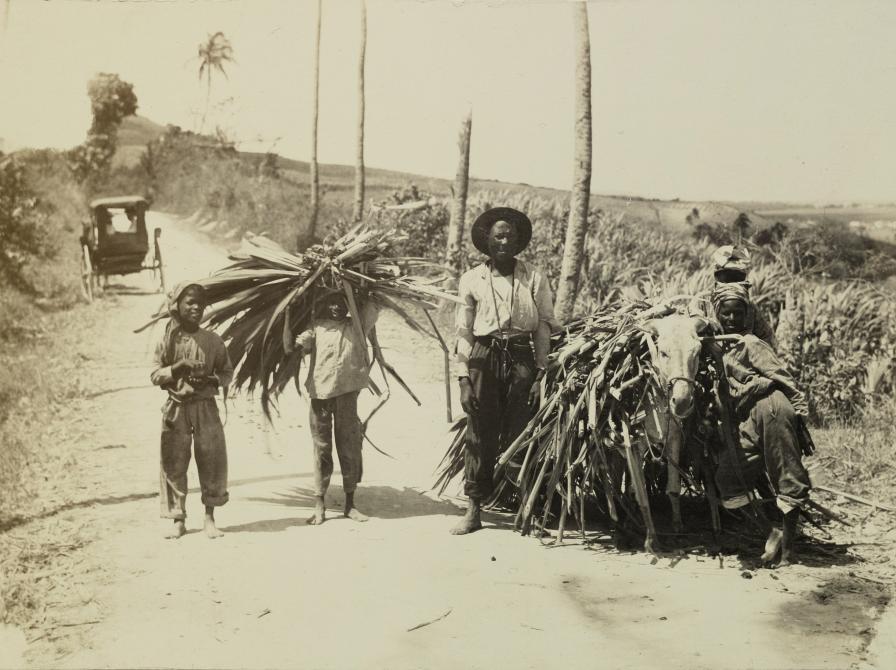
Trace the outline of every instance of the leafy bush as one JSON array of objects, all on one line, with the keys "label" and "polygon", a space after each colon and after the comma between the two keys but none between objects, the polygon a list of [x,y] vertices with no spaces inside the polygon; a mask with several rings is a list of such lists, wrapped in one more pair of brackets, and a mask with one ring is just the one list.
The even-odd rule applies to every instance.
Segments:
[{"label": "leafy bush", "polygon": [[116,150],[118,129],[123,118],[135,114],[137,109],[137,97],[133,90],[133,85],[121,80],[117,74],[101,73],[90,80],[87,88],[90,101],[93,120],[85,142],[72,150],[68,155],[74,176],[90,190],[107,178],[112,159]]},{"label": "leafy bush", "polygon": [[809,395],[810,407],[816,420],[831,421],[853,419],[876,395],[893,393],[892,365],[896,357],[896,303],[892,297],[870,284],[852,282],[822,283],[799,277],[792,284],[786,295],[779,328],[779,351]]},{"label": "leafy bush", "polygon": [[[98,192],[108,195],[125,192],[141,193],[150,199],[154,208],[181,214],[199,214],[200,219],[217,221],[218,233],[237,238],[246,232],[264,233],[291,249],[294,245],[297,231],[307,228],[309,195],[306,184],[299,184],[282,175],[274,155],[270,154],[259,160],[250,160],[240,155],[230,142],[182,130],[176,126],[169,126],[164,134],[149,144],[138,165],[118,170],[108,178]],[[320,219],[333,225],[350,216],[351,204],[322,197]]]},{"label": "leafy bush", "polygon": [[46,258],[50,255],[51,251],[47,228],[47,208],[38,198],[27,182],[25,168],[14,158],[9,158],[0,167],[0,277],[6,283],[19,290],[33,294],[37,292],[25,275],[25,267],[30,260]]}]

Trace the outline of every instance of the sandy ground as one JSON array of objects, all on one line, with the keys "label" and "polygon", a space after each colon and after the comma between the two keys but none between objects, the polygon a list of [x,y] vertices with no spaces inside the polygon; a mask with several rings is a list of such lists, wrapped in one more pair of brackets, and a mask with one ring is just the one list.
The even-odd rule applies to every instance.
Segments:
[{"label": "sandy ground", "polygon": [[[65,417],[64,431],[77,446],[77,500],[43,523],[70,521],[88,525],[97,539],[77,554],[84,577],[58,598],[55,628],[32,640],[25,657],[33,667],[543,668],[801,668],[896,667],[892,644],[874,638],[875,626],[896,631],[892,612],[880,619],[887,600],[887,584],[856,557],[774,571],[755,570],[734,557],[712,558],[698,552],[660,559],[572,541],[559,547],[517,535],[503,516],[490,515],[484,531],[460,539],[447,534],[460,510],[455,499],[440,499],[427,492],[447,441],[440,351],[387,320],[379,329],[387,356],[424,402],[419,409],[399,388],[371,426],[371,435],[396,461],[365,447],[365,474],[356,502],[372,519],[361,525],[339,516],[343,495],[337,474],[328,497],[331,519],[320,528],[304,524],[310,510],[311,452],[304,401],[291,392],[284,396],[275,430],[266,427],[257,405],[243,396],[229,404],[227,422],[231,501],[217,513],[226,537],[212,542],[200,532],[202,507],[195,489],[188,499],[188,535],[177,541],[162,541],[157,492],[159,424],[163,393],[148,385],[149,357],[158,332],[131,333],[161,303],[146,277],[128,277],[104,299],[114,307],[83,355],[86,400]],[[170,282],[207,273],[225,263],[223,252],[181,222],[153,213],[150,223],[163,228],[162,241]],[[193,465],[190,486],[199,485]]]}]

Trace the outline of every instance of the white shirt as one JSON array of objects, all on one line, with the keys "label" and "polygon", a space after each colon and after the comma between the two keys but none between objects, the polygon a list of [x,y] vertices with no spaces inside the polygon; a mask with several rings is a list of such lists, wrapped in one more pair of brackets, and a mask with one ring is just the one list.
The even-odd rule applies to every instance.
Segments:
[{"label": "white shirt", "polygon": [[[554,316],[553,299],[549,284],[541,271],[517,259],[514,272],[506,277],[492,275],[490,261],[477,266],[462,274],[457,291],[464,304],[458,306],[456,316],[456,352],[459,376],[468,374],[468,362],[475,337],[497,334],[514,335],[542,332],[548,334],[557,324]],[[546,364],[544,360],[535,362],[540,368]],[[537,352],[544,347],[536,347]]]}]

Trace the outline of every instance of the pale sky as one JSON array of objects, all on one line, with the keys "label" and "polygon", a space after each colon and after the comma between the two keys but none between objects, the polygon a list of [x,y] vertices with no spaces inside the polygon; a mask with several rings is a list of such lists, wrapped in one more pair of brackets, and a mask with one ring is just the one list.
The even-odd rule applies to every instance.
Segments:
[{"label": "pale sky", "polygon": [[[667,198],[788,200],[814,202],[896,200],[896,2],[750,2],[646,1],[590,2],[594,154],[593,192]],[[135,86],[142,116],[195,129],[205,95],[197,77],[196,45],[211,33],[221,29],[231,41],[237,62],[213,86],[213,100],[233,99],[213,116],[250,150],[272,148],[284,156],[308,160],[310,141],[313,2],[306,0],[151,0],[147,1],[11,0],[6,33],[0,32],[0,131],[5,150],[23,146],[70,147],[82,141],[89,121],[86,81],[98,71],[115,72]],[[368,0],[367,99],[367,165],[451,178],[457,162],[456,135],[465,107],[473,107],[472,175],[568,189],[572,177],[574,80],[573,13],[569,3],[558,1]],[[322,35],[319,159],[324,163],[354,163],[359,6],[355,0],[324,0]]]}]

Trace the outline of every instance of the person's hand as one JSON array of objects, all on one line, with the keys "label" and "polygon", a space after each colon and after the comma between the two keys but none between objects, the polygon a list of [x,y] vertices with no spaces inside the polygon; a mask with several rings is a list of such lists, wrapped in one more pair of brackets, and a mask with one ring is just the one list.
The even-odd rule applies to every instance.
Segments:
[{"label": "person's hand", "polygon": [[537,408],[539,403],[540,397],[540,388],[541,384],[540,380],[535,380],[530,389],[528,397],[528,404],[530,409],[533,410]]},{"label": "person's hand", "polygon": [[723,349],[720,342],[716,341],[710,341],[706,344],[707,350],[712,357],[717,358],[723,356]]},{"label": "person's hand", "polygon": [[203,362],[196,359],[184,359],[172,365],[172,373],[176,376],[195,375],[200,372],[204,366]]},{"label": "person's hand", "polygon": [[198,387],[203,386],[208,383],[209,376],[208,375],[203,362],[199,361],[191,361],[191,367],[188,373],[187,378],[188,383],[195,388]]},{"label": "person's hand", "polygon": [[211,378],[202,376],[194,376],[192,375],[187,378],[188,383],[195,389],[197,389],[208,384]]},{"label": "person's hand", "polygon": [[212,374],[213,375],[204,375],[188,376],[188,383],[195,389],[205,386],[210,386],[219,387],[220,383],[216,375]]},{"label": "person's hand", "polygon": [[462,377],[459,382],[460,388],[460,398],[461,406],[468,415],[475,415],[478,413],[479,407],[478,399],[475,397],[469,377]]}]

